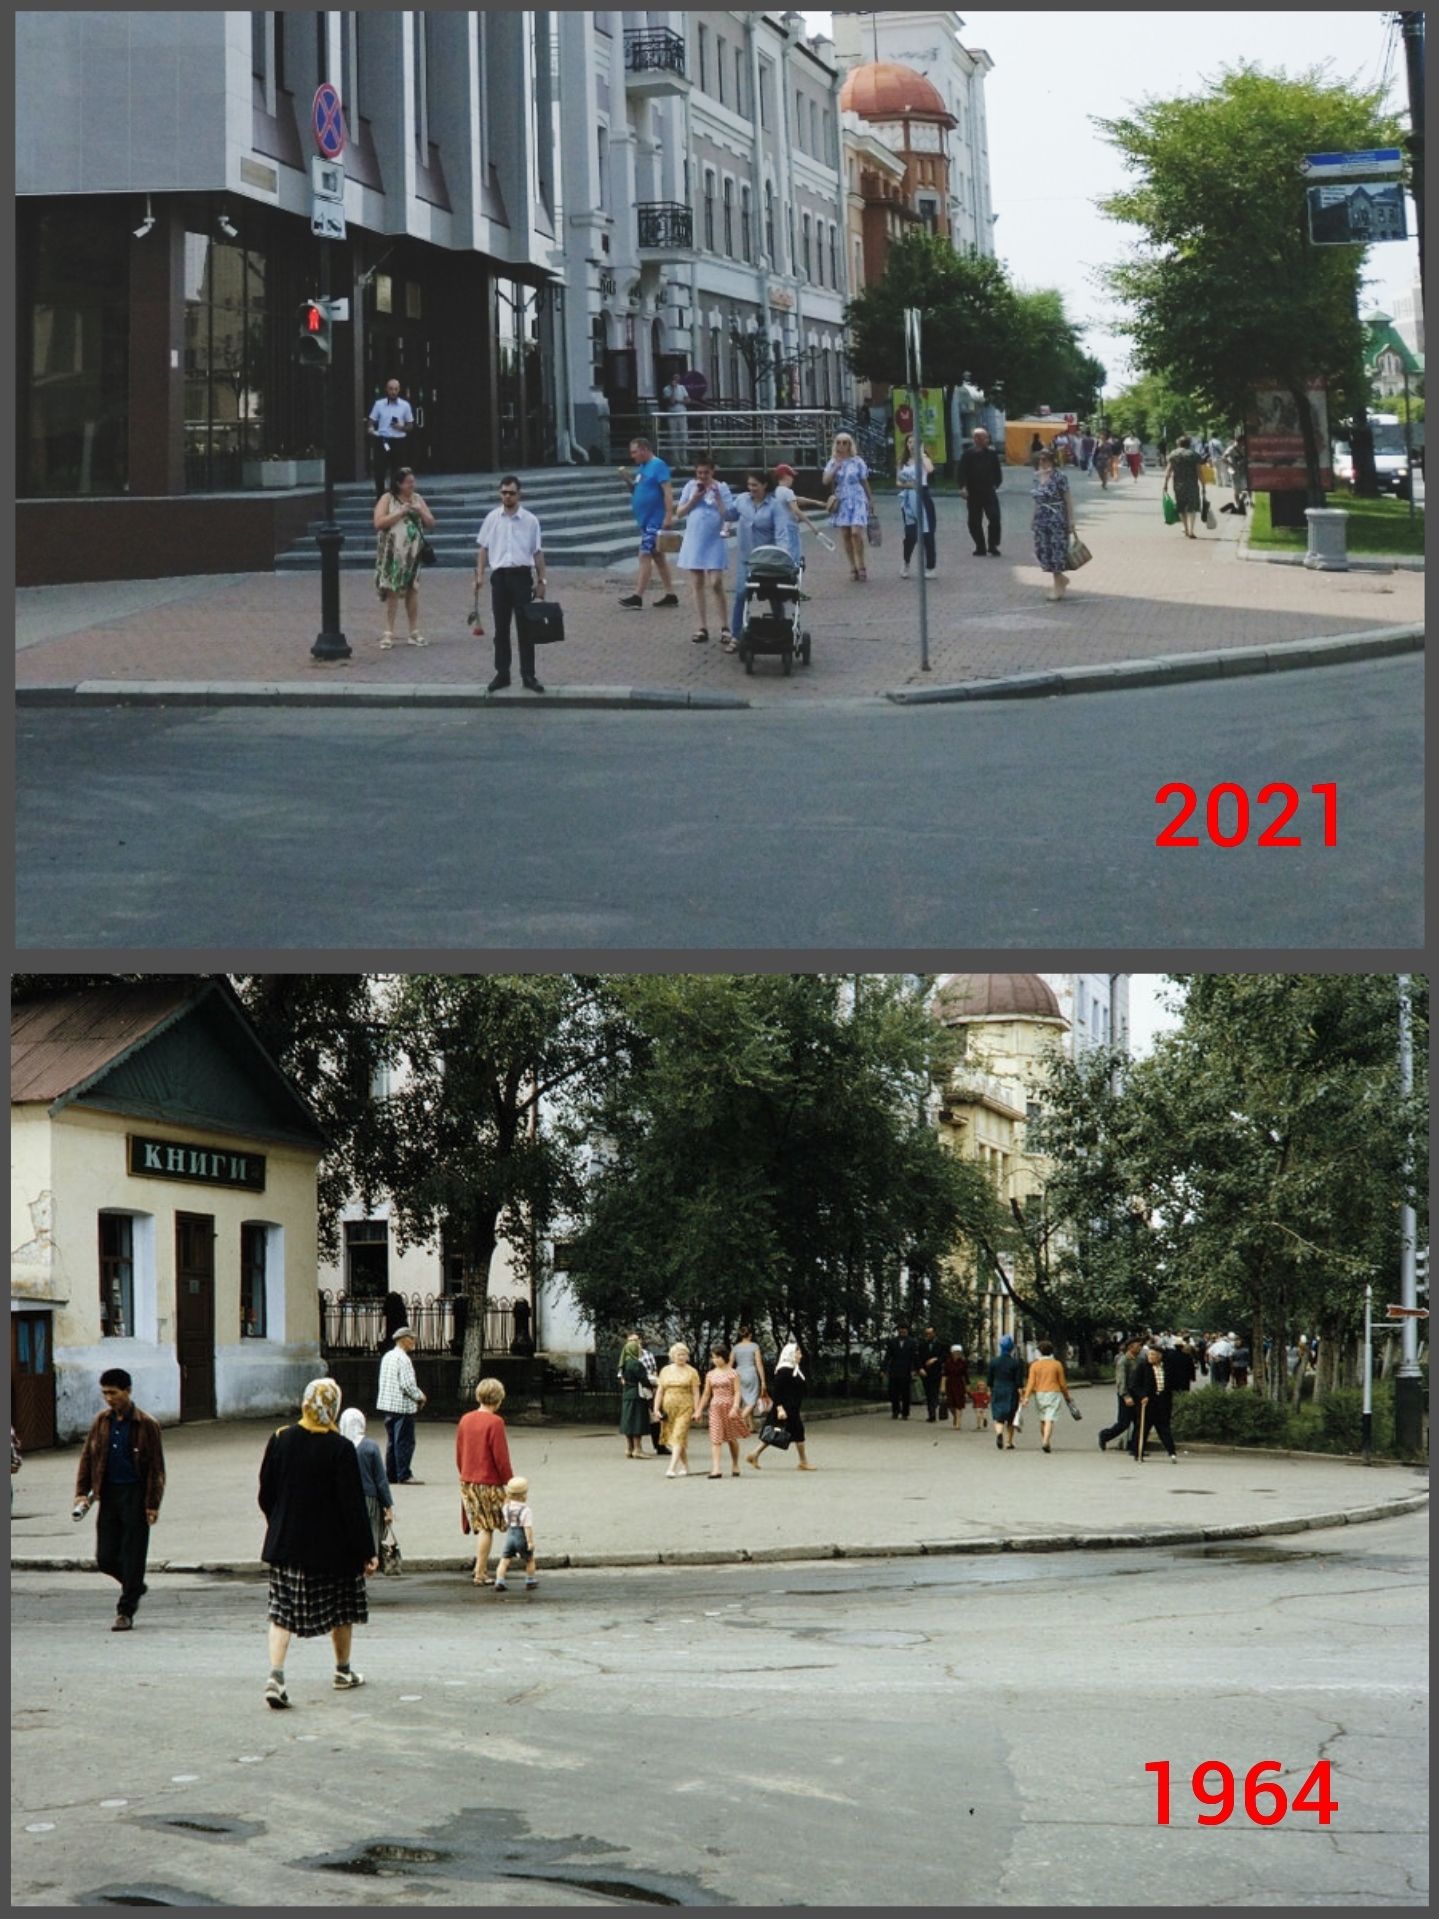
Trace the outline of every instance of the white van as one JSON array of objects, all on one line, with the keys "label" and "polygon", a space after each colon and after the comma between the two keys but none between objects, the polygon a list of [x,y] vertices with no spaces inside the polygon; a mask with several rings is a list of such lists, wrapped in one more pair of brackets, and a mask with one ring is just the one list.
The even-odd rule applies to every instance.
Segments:
[{"label": "white van", "polygon": [[[1368,418],[1374,441],[1376,470],[1380,489],[1406,499],[1410,490],[1410,474],[1403,422],[1396,415],[1370,414]],[[1353,450],[1348,441],[1336,440],[1333,445],[1332,465],[1336,483],[1354,489]]]}]

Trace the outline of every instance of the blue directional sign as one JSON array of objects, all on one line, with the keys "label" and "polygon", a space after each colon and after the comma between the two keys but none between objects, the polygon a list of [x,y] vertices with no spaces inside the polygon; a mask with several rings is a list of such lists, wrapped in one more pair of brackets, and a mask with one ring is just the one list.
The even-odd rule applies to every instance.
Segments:
[{"label": "blue directional sign", "polygon": [[337,90],[331,82],[324,82],[318,88],[313,99],[311,124],[313,136],[320,153],[328,159],[337,159],[343,152],[346,142],[346,133],[341,99]]},{"label": "blue directional sign", "polygon": [[1403,154],[1399,148],[1357,151],[1352,153],[1314,154],[1306,156],[1299,164],[1299,173],[1311,181],[1324,182],[1335,180],[1397,176],[1403,172]]}]

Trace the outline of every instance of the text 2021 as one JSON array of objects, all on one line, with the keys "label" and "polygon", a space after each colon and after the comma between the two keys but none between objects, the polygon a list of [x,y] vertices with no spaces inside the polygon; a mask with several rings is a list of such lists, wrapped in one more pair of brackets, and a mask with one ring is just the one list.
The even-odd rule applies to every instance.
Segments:
[{"label": "text 2021", "polygon": [[[1222,782],[1211,789],[1204,803],[1204,821],[1209,841],[1222,848],[1233,848],[1247,842],[1251,825],[1251,805],[1247,791],[1236,783]],[[1298,847],[1303,843],[1300,833],[1285,831],[1301,804],[1298,790],[1288,782],[1272,781],[1258,790],[1256,807],[1277,809],[1257,836],[1258,847]],[[1170,781],[1156,793],[1156,804],[1164,806],[1177,798],[1181,803],[1177,812],[1156,838],[1156,846],[1199,846],[1199,834],[1182,832],[1201,803],[1193,786],[1181,781]],[[1327,848],[1337,845],[1337,783],[1329,782],[1312,785],[1309,791],[1323,802],[1323,843]]]}]

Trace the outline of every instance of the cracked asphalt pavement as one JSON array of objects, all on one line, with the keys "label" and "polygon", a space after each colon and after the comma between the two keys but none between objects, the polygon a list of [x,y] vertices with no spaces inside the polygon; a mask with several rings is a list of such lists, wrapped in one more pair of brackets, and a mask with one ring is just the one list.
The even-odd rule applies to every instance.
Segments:
[{"label": "cracked asphalt pavement", "polygon": [[[333,1692],[327,1641],[295,1643],[286,1667],[292,1710],[265,1710],[264,1586],[191,1574],[155,1579],[133,1635],[110,1636],[111,1584],[86,1573],[13,1573],[12,1898],[16,1904],[451,1905],[1424,1905],[1427,1901],[1427,1515],[1416,1513],[1367,1525],[1207,1546],[1053,1555],[569,1572],[502,1596],[441,1573],[372,1582],[371,1622],[355,1635],[361,1692]],[[1199,1827],[1188,1780],[1201,1761],[1279,1761],[1291,1797],[1319,1758],[1331,1761],[1332,1824],[1302,1813],[1261,1828],[1240,1809],[1222,1828]],[[1172,1762],[1171,1824],[1158,1826],[1152,1760]]]}]

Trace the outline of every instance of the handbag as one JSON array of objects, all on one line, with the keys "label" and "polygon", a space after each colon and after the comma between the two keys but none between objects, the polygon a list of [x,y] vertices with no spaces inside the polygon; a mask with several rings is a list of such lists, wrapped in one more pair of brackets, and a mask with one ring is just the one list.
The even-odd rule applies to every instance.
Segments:
[{"label": "handbag", "polygon": [[1069,538],[1066,556],[1066,563],[1068,567],[1077,569],[1088,563],[1092,557],[1091,552],[1076,532],[1071,531]]},{"label": "handbag", "polygon": [[423,537],[420,543],[419,552],[419,564],[424,565],[437,565],[438,556],[434,547],[428,537]]},{"label": "handbag", "polygon": [[866,528],[868,543],[873,547],[878,548],[882,546],[883,531],[881,523],[876,515],[871,514]]},{"label": "handbag", "polygon": [[1177,505],[1172,495],[1165,493],[1162,497],[1163,516],[1166,524],[1172,526],[1178,523],[1180,515]]},{"label": "handbag", "polygon": [[1207,461],[1200,464],[1198,471],[1201,482],[1206,485],[1215,483],[1216,477],[1214,466]]},{"label": "handbag", "polygon": [[565,638],[562,610],[557,602],[533,600],[518,607],[518,619],[521,636],[532,645],[562,642]]},{"label": "handbag", "polygon": [[788,1449],[793,1438],[785,1424],[772,1422],[765,1425],[761,1431],[760,1436],[762,1444],[782,1450]]},{"label": "handbag", "polygon": [[380,1570],[383,1575],[392,1576],[400,1575],[403,1570],[401,1550],[392,1523],[387,1523],[381,1538],[379,1550]]},{"label": "handbag", "polygon": [[1082,1415],[1080,1410],[1072,1401],[1067,1401],[1069,1411],[1073,1419],[1077,1421],[1081,1419]]},{"label": "handbag", "polygon": [[657,551],[668,554],[680,552],[683,542],[683,534],[681,530],[661,530],[657,537],[656,544]]},{"label": "handbag", "polygon": [[772,1399],[766,1395],[761,1394],[754,1404],[753,1411],[762,1420],[772,1411],[773,1407]]},{"label": "handbag", "polygon": [[1205,496],[1201,515],[1203,523],[1206,527],[1212,530],[1217,529],[1217,518],[1213,506]]}]

